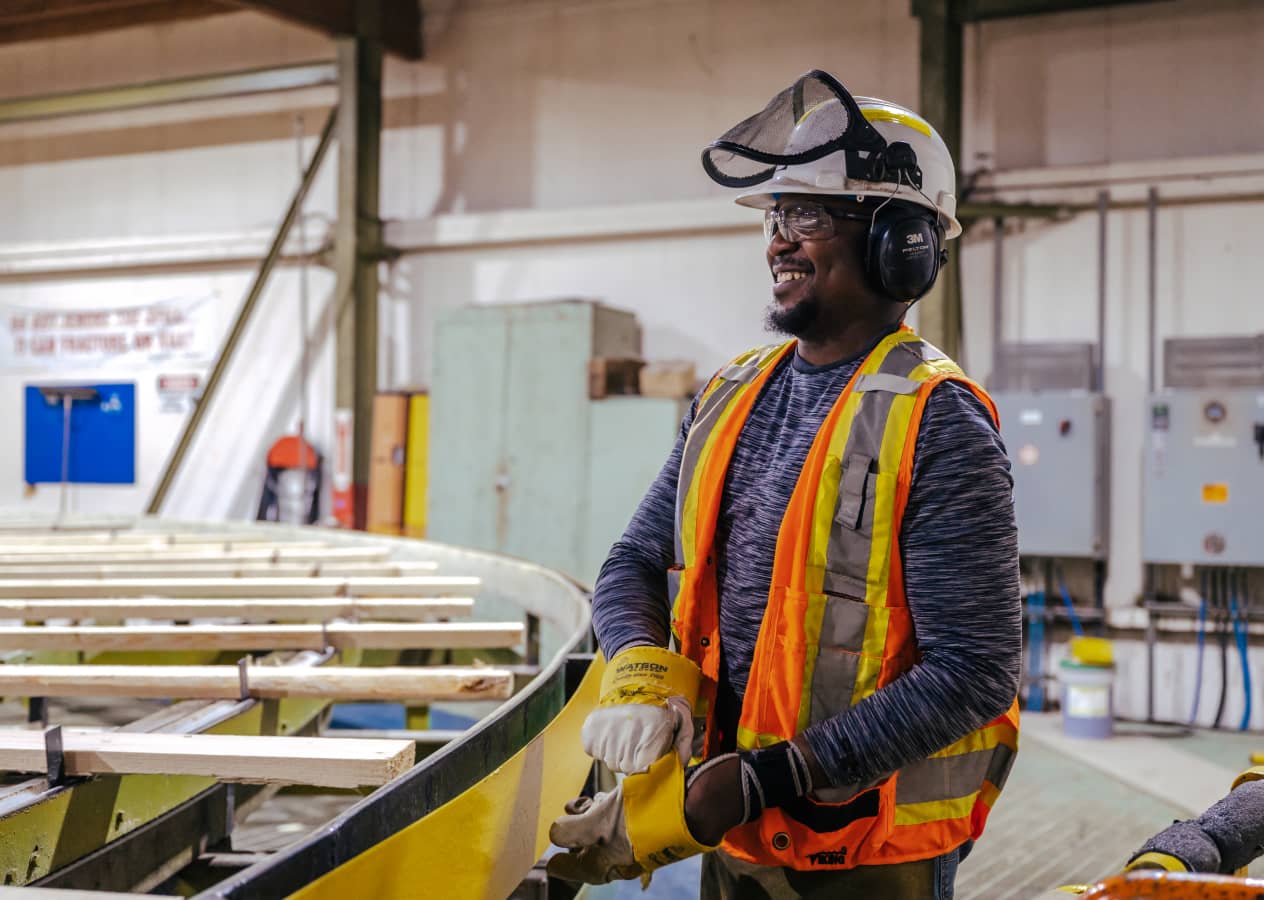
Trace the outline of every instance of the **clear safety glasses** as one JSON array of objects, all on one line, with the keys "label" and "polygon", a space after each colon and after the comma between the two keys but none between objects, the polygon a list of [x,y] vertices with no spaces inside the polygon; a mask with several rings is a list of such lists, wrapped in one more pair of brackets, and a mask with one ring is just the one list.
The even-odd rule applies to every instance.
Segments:
[{"label": "clear safety glasses", "polygon": [[785,241],[824,240],[836,235],[835,220],[840,219],[870,222],[872,218],[872,213],[831,209],[822,204],[808,201],[795,203],[781,208],[769,208],[764,213],[764,235],[767,243],[771,243],[774,235],[779,232]]}]

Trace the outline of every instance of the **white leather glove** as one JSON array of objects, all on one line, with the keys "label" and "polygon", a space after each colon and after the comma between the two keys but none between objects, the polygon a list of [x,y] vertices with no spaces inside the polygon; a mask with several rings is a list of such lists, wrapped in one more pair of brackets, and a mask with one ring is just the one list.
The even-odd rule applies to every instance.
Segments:
[{"label": "white leather glove", "polygon": [[581,732],[584,751],[616,772],[630,774],[643,773],[657,760],[675,750],[683,766],[689,761],[693,737],[692,706],[696,702],[702,673],[690,659],[661,647],[635,646],[618,653],[610,662],[603,675],[598,706],[586,719]]},{"label": "white leather glove", "polygon": [[566,803],[566,814],[558,818],[549,829],[550,842],[573,852],[553,855],[548,862],[549,874],[569,881],[593,884],[604,884],[614,880],[630,879],[642,874],[642,867],[636,863],[627,833],[621,786],[612,791],[599,793],[593,798],[581,797]]},{"label": "white leather glove", "polygon": [[646,772],[651,764],[674,749],[684,766],[689,762],[694,731],[690,704],[684,697],[674,695],[667,698],[663,706],[638,703],[626,703],[598,708],[587,717],[581,731],[581,738],[585,752],[608,766],[612,771],[630,774]]}]

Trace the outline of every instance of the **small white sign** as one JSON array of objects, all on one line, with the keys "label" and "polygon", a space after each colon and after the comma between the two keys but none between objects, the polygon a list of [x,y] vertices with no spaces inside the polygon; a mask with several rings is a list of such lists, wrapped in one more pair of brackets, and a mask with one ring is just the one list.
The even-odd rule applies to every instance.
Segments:
[{"label": "small white sign", "polygon": [[1019,418],[1021,424],[1029,426],[1037,426],[1043,423],[1043,412],[1039,409],[1026,409],[1021,411]]}]

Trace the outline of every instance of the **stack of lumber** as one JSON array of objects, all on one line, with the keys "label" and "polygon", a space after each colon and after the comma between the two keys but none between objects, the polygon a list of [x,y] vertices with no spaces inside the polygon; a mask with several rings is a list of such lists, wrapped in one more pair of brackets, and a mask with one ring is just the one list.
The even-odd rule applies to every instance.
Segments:
[{"label": "stack of lumber", "polygon": [[[480,665],[364,668],[283,664],[287,656],[268,657],[279,664],[183,666],[92,665],[92,654],[113,651],[189,651],[222,652],[499,649],[523,646],[526,635],[523,622],[446,621],[473,613],[479,578],[439,573],[433,561],[392,559],[392,546],[368,541],[362,546],[311,541],[271,541],[256,533],[60,532],[36,537],[0,530],[0,619],[25,623],[0,627],[0,651],[21,651],[34,657],[47,650],[84,653],[82,665],[0,665],[0,696],[37,698],[94,696],[214,701],[319,699],[331,702],[386,701],[421,705],[439,701],[506,700],[514,693],[514,671]],[[225,781],[286,782],[349,788],[383,784],[413,765],[413,741],[177,734],[66,729],[61,732],[66,775],[138,773],[211,776]],[[0,771],[45,772],[50,752],[41,731],[0,730]]]}]

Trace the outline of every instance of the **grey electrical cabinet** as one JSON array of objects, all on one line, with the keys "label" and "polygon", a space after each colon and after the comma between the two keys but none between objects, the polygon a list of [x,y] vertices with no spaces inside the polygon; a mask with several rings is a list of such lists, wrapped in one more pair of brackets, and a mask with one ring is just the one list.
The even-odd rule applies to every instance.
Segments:
[{"label": "grey electrical cabinet", "polygon": [[1264,388],[1206,387],[1169,390],[1149,397],[1144,464],[1142,556],[1146,562],[1213,565],[1264,566],[1264,535],[1260,527],[1264,501]]},{"label": "grey electrical cabinet", "polygon": [[592,400],[589,394],[588,367],[590,359],[640,357],[642,332],[633,314],[586,300],[462,307],[443,314],[437,322],[431,404],[428,535],[435,540],[504,553],[555,568],[591,584],[610,544],[617,540],[649,483],[670,452],[680,425],[680,403],[633,396]]},{"label": "grey electrical cabinet", "polygon": [[1109,549],[1109,505],[1110,401],[1098,393],[1075,391],[996,391],[991,393],[1000,413],[1002,435],[1011,459],[1020,554],[1039,557],[1106,559]]}]

